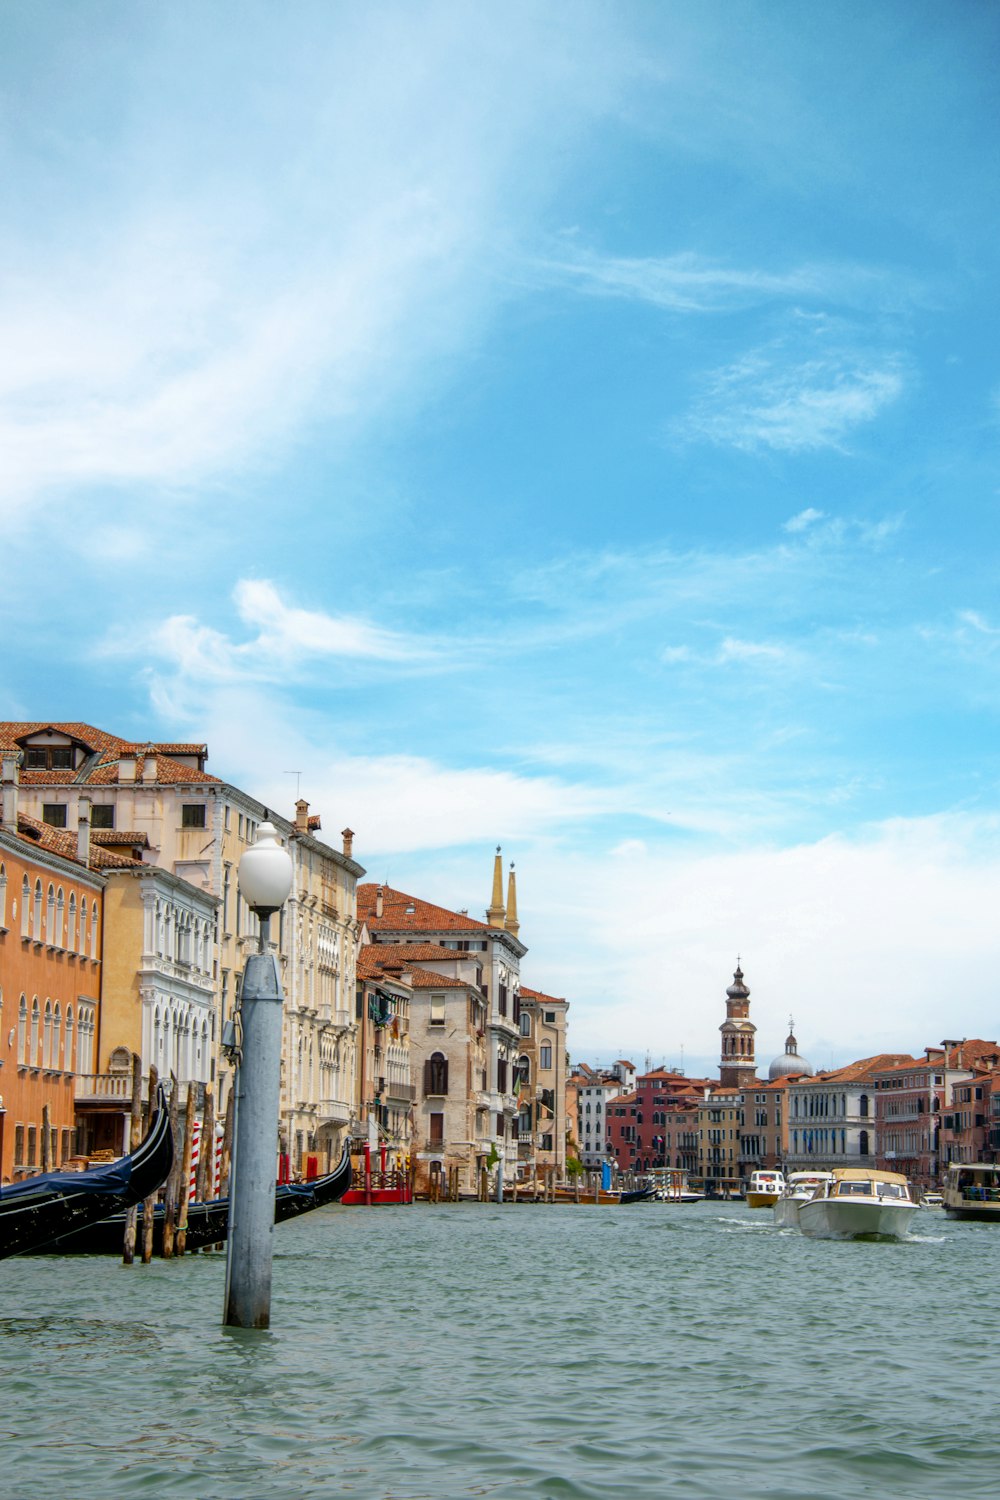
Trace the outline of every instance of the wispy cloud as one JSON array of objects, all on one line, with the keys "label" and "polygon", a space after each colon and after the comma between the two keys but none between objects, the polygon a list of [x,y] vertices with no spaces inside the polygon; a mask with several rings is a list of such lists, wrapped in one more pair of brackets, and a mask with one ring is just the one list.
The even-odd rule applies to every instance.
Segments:
[{"label": "wispy cloud", "polygon": [[800,533],[824,518],[824,512],[813,507],[808,507],[790,518],[784,523],[783,530],[793,534]]},{"label": "wispy cloud", "polygon": [[[44,198],[45,215],[10,215],[0,239],[0,316],[5,330],[0,415],[0,518],[15,526],[33,498],[101,488],[105,513],[119,494],[171,489],[175,503],[197,486],[222,486],[281,463],[303,433],[320,425],[342,441],[360,433],[405,390],[407,404],[418,399],[414,371],[422,366],[424,398],[503,295],[492,275],[530,206],[560,176],[559,152],[524,154],[536,134],[567,140],[615,98],[626,65],[597,10],[551,48],[548,21],[522,5],[509,8],[503,34],[476,13],[433,4],[414,14],[399,6],[355,13],[304,4],[302,32],[277,24],[266,7],[249,8],[239,38],[207,12],[186,28],[152,10],[131,28],[112,134],[99,92],[81,86],[90,56],[104,60],[118,42],[97,23],[61,50],[50,45],[52,76],[37,95],[22,81],[17,99],[24,138],[45,143],[21,156],[0,142],[4,179]],[[90,194],[67,201],[92,153],[101,163]],[[254,83],[219,92],[218,57]],[[72,130],[59,132],[60,82],[72,100]],[[174,79],[185,78],[185,109],[172,108]]]},{"label": "wispy cloud", "polygon": [[819,302],[855,306],[875,302],[889,288],[894,304],[900,294],[900,276],[861,266],[829,264],[802,265],[781,271],[726,265],[690,250],[665,257],[622,257],[581,250],[540,260],[540,269],[587,294],[634,300],[672,313],[724,313],[772,302]]},{"label": "wispy cloud", "polygon": [[830,350],[818,357],[787,359],[788,350],[779,345],[758,350],[707,376],[696,404],[672,427],[677,436],[753,452],[765,449],[792,453],[843,448],[849,435],[858,427],[871,422],[903,395],[905,385],[902,357],[847,349]]},{"label": "wispy cloud", "polygon": [[434,660],[438,649],[433,643],[384,629],[364,619],[289,605],[271,581],[259,579],[238,581],[232,595],[238,619],[252,634],[242,642],[190,615],[172,615],[141,635],[116,631],[107,638],[102,649],[106,655],[144,655],[189,684],[283,681],[291,674],[306,672],[317,659],[403,665]]}]

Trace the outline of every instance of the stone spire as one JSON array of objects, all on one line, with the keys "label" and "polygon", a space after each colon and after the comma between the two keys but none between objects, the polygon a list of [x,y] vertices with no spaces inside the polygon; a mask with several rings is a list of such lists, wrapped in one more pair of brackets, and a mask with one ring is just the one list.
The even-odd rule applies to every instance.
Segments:
[{"label": "stone spire", "polygon": [[517,918],[516,885],[515,868],[512,860],[510,867],[508,882],[506,915],[504,923],[505,930],[509,932],[516,938],[518,934],[520,925]]},{"label": "stone spire", "polygon": [[491,903],[486,912],[487,922],[490,927],[503,928],[505,919],[505,911],[502,886],[503,878],[501,852],[501,847],[497,846],[494,864],[492,898]]},{"label": "stone spire", "polygon": [[727,988],[727,1019],[720,1027],[722,1046],[720,1065],[720,1083],[723,1088],[742,1088],[753,1082],[756,1076],[755,1051],[754,1041],[756,1028],[749,1018],[749,988],[745,985],[743,973],[738,959],[732,985]]}]

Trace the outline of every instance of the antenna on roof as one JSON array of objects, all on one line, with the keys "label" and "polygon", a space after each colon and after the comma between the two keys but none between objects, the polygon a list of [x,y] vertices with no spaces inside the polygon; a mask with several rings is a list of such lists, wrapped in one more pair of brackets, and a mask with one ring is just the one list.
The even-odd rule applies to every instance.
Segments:
[{"label": "antenna on roof", "polygon": [[300,788],[302,771],[297,770],[287,770],[282,773],[290,776],[293,775],[296,777],[296,799],[298,800],[300,796]]}]

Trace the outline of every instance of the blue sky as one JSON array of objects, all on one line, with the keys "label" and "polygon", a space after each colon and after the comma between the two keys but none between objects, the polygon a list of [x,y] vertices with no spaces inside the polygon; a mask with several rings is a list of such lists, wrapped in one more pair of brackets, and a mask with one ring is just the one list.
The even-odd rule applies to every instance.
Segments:
[{"label": "blue sky", "polygon": [[36,2],[0,15],[1,164],[7,210],[0,225],[0,533],[5,561],[0,700],[4,718],[83,718],[126,736],[206,739],[213,771],[289,812],[297,782],[332,836],[349,823],[371,876],[476,912],[487,904],[493,846],[517,863],[527,982],[570,998],[573,1054],[711,1065],[728,975],[742,954],[765,1060],[780,1050],[791,1011],[804,1052],[818,1063],[997,1031],[998,454],[999,404],[996,6],[751,4],[259,5],[223,6]]}]

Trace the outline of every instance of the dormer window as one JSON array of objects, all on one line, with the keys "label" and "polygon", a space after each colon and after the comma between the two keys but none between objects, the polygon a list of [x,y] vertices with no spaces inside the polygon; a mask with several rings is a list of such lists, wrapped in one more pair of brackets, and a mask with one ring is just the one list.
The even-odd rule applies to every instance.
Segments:
[{"label": "dormer window", "polygon": [[73,747],[68,745],[28,745],[25,751],[25,768],[31,770],[73,769]]}]

